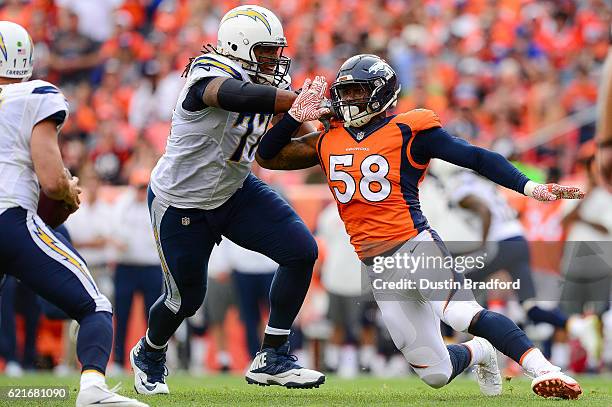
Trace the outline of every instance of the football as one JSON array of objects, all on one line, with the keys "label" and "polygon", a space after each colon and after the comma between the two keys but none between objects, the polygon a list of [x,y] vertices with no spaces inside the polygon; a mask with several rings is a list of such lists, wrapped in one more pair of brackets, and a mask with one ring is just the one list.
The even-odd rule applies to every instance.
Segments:
[{"label": "football", "polygon": [[56,228],[66,221],[71,212],[65,202],[52,199],[41,191],[39,199],[37,212],[40,217],[46,224],[52,228]]}]

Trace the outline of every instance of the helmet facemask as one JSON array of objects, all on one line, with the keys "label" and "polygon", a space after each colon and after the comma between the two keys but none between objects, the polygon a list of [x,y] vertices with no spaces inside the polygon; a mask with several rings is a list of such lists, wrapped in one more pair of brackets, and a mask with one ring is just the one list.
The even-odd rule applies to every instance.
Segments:
[{"label": "helmet facemask", "polygon": [[374,117],[382,113],[390,107],[396,106],[398,92],[385,104],[380,100],[384,100],[385,95],[381,95],[381,90],[383,90],[386,82],[385,78],[376,78],[372,80],[339,80],[333,83],[330,89],[332,104],[332,108],[337,116],[343,121],[345,127],[360,127],[365,125]]},{"label": "helmet facemask", "polygon": [[277,87],[285,80],[289,70],[291,61],[289,57],[282,55],[287,44],[282,44],[271,42],[260,42],[253,45],[250,50],[250,60],[240,60],[244,69],[253,79],[255,83],[270,85]]}]

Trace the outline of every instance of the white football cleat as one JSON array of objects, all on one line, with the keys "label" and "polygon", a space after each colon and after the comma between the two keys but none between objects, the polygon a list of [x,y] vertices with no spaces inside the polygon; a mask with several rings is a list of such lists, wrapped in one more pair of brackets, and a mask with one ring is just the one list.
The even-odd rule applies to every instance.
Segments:
[{"label": "white football cleat", "polygon": [[474,337],[473,341],[478,343],[486,353],[481,363],[474,365],[474,369],[480,389],[481,393],[487,396],[499,396],[502,392],[502,381],[497,359],[497,352],[490,342],[483,338],[479,337]]},{"label": "white football cleat", "polygon": [[325,375],[317,371],[309,369],[305,369],[296,363],[297,359],[294,355],[289,354],[289,342],[287,342],[277,349],[269,348],[265,348],[257,353],[249,369],[246,373],[246,381],[250,384],[256,384],[261,386],[278,385],[288,388],[317,388],[325,382]]},{"label": "white football cleat", "polygon": [[533,379],[531,386],[534,393],[539,396],[547,398],[578,399],[582,392],[581,386],[579,384],[576,380],[565,374],[560,371],[551,371],[543,374]]},{"label": "white football cleat", "polygon": [[106,405],[116,407],[148,407],[148,405],[137,400],[122,396],[116,393],[119,388],[119,384],[110,390],[105,383],[102,385],[96,384],[80,390],[76,400],[76,407],[102,406]]}]

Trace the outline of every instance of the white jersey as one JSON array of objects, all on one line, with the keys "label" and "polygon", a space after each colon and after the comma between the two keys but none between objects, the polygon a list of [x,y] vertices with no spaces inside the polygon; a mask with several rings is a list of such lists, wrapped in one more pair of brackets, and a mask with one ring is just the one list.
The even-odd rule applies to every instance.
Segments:
[{"label": "white jersey", "polygon": [[[474,195],[482,200],[491,212],[491,222],[489,232],[487,238],[488,241],[499,241],[518,236],[522,236],[524,232],[523,228],[517,217],[515,210],[509,205],[505,197],[499,192],[496,184],[481,177],[471,171],[463,170],[453,175],[447,184],[453,188],[447,188],[451,203],[457,204],[464,198],[470,195]],[[466,220],[478,228],[482,227],[479,222],[475,223],[475,217],[472,215]]]},{"label": "white jersey", "polygon": [[165,152],[152,172],[151,187],[156,196],[174,207],[185,208],[214,209],[226,202],[241,186],[249,173],[257,146],[267,127],[272,115],[237,113],[213,107],[207,107],[200,111],[192,112],[184,109],[182,105],[191,86],[203,78],[223,76],[250,82],[250,78],[239,64],[226,57],[214,54],[206,54],[197,58],[192,62],[187,81],[181,92],[172,117],[172,125]]},{"label": "white jersey", "polygon": [[33,212],[37,211],[40,187],[35,173],[31,156],[30,142],[34,126],[41,121],[59,112],[65,112],[66,118],[68,114],[68,104],[62,93],[54,86],[47,82],[40,80],[34,80],[0,86],[0,214],[9,208],[20,207]]}]

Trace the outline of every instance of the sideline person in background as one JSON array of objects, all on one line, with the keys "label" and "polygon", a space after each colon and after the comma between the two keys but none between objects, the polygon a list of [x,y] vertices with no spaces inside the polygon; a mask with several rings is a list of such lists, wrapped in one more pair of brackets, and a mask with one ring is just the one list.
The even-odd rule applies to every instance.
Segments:
[{"label": "sideline person in background", "polygon": [[130,189],[120,196],[113,210],[111,231],[109,241],[117,250],[117,264],[114,275],[115,302],[114,306],[115,310],[116,322],[113,373],[122,373],[125,361],[125,344],[128,324],[134,296],[138,291],[144,296],[144,312],[147,319],[149,309],[161,294],[162,290],[162,271],[152,231],[147,204],[147,189],[150,171],[144,169],[135,169],[129,177]]}]

